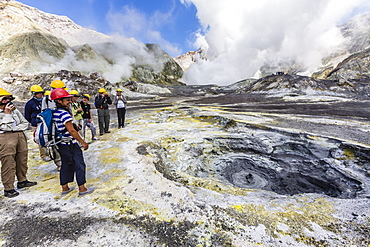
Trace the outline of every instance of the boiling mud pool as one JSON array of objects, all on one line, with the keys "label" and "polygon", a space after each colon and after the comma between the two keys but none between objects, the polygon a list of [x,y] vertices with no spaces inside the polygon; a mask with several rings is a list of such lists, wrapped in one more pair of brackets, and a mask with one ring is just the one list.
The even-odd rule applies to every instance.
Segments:
[{"label": "boiling mud pool", "polygon": [[[181,172],[194,177],[215,179],[222,183],[231,184],[241,188],[266,190],[285,195],[292,195],[306,193],[317,193],[340,198],[352,198],[369,196],[369,190],[366,186],[370,181],[369,177],[370,149],[350,144],[337,140],[300,133],[292,133],[257,127],[239,123],[230,124],[230,120],[226,125],[222,126],[223,134],[210,132],[191,134],[191,129],[187,136],[173,137],[174,141],[170,144],[162,142],[159,150],[161,163],[160,170],[168,175],[169,171],[176,171],[176,175],[168,176],[172,179],[189,183],[178,172],[180,167]],[[218,117],[215,121],[227,123]],[[210,122],[209,116],[203,120]]]}]

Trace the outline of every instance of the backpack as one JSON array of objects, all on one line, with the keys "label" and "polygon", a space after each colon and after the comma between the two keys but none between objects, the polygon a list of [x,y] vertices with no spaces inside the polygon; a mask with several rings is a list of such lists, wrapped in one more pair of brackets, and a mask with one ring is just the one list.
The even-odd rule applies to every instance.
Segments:
[{"label": "backpack", "polygon": [[51,147],[56,145],[62,142],[62,133],[59,133],[55,122],[53,119],[53,115],[56,110],[57,109],[51,109],[47,108],[42,112],[38,114],[36,118],[37,120],[37,125],[36,129],[34,133],[34,141],[38,144],[43,147]]}]

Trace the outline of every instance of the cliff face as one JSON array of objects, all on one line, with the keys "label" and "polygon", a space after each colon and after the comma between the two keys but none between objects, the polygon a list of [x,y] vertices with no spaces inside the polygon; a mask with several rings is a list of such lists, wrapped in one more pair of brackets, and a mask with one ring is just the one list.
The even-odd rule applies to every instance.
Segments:
[{"label": "cliff face", "polygon": [[349,81],[353,80],[362,81],[366,80],[370,78],[370,72],[369,68],[370,64],[370,48],[364,50],[346,57],[343,61],[339,62],[336,66],[329,66],[313,74],[313,77],[320,79],[326,79],[344,81]]},{"label": "cliff face", "polygon": [[324,66],[312,75],[314,77],[322,79],[350,80],[361,80],[365,78],[369,78],[369,59],[370,37],[370,14],[364,14],[356,17],[341,26],[341,30],[344,37],[346,37],[348,41],[345,47],[323,60]]},{"label": "cliff face", "polygon": [[358,80],[362,80],[370,79],[370,48],[363,51],[357,53],[350,56],[344,60],[335,68],[328,74],[327,79],[339,80],[340,81]]},{"label": "cliff face", "polygon": [[154,68],[144,63],[135,65],[132,76],[131,75],[130,80],[135,81],[140,81],[145,82],[150,84],[169,85],[182,85],[184,84],[178,81],[183,75],[183,69],[175,61],[171,56],[161,49],[159,45],[155,44],[146,44],[150,54],[152,54],[158,64],[162,64],[163,67],[159,69]]},{"label": "cliff face", "polygon": [[200,49],[196,50],[198,51],[190,51],[182,55],[175,57],[174,59],[180,66],[183,70],[187,70],[192,64],[200,60],[204,60],[206,59],[206,55],[204,50]]}]

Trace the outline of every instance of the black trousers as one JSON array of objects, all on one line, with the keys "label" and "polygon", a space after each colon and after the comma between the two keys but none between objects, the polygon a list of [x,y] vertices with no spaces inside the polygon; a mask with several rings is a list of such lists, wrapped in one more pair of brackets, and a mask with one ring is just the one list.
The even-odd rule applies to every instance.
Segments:
[{"label": "black trousers", "polygon": [[60,173],[60,184],[65,185],[74,181],[74,174],[75,174],[78,186],[82,185],[86,183],[86,164],[85,164],[82,151],[79,145],[77,144],[66,145],[58,144],[59,152],[61,156],[62,162]]},{"label": "black trousers", "polygon": [[124,127],[125,117],[126,112],[126,108],[117,108],[118,124],[118,128],[123,127]]}]

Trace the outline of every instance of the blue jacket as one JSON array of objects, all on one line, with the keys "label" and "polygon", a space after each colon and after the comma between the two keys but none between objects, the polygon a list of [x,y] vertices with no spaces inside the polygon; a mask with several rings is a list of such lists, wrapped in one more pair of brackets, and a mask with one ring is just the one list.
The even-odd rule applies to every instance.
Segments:
[{"label": "blue jacket", "polygon": [[27,102],[25,106],[24,115],[27,121],[31,123],[31,126],[37,127],[37,123],[36,118],[39,113],[41,113],[41,101],[37,101],[34,97]]}]

